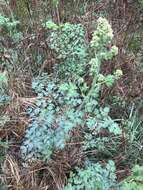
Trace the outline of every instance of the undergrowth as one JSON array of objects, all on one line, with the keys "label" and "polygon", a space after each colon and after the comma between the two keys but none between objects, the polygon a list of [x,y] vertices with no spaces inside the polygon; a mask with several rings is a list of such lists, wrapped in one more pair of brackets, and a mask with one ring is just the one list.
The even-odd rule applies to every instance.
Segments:
[{"label": "undergrowth", "polygon": [[115,166],[113,161],[109,160],[106,166],[107,167],[102,167],[101,164],[97,163],[95,164],[88,162],[90,163],[86,163],[86,165],[84,169],[80,169],[78,168],[76,169],[76,173],[71,173],[67,186],[63,189],[66,190],[80,190],[84,189],[91,190],[93,189],[98,190],[100,189],[105,190],[118,189],[116,180],[115,169],[116,171]]},{"label": "undergrowth", "polygon": [[[121,48],[117,35],[122,36],[120,31],[115,36],[111,26],[114,22],[109,23],[107,19],[99,16],[104,15],[111,17],[103,7],[109,8],[108,2],[102,1],[66,1],[66,4],[59,0],[57,1],[34,1],[30,2],[26,1],[20,1],[16,4],[10,4],[10,1],[1,1],[0,5],[5,6],[5,10],[0,15],[0,42],[1,44],[0,51],[0,161],[1,189],[8,185],[8,189],[15,190],[35,189],[64,190],[133,190],[137,189],[141,190],[143,181],[142,162],[143,139],[142,126],[143,122],[142,117],[142,104],[141,100],[142,92],[142,84],[133,83],[133,79],[139,83],[138,74],[142,75],[142,29],[141,24],[134,33],[124,38],[129,42],[125,45],[126,51]],[[131,72],[124,68],[124,63],[119,63],[126,54],[132,55],[135,65],[131,66]],[[133,102],[129,99],[126,91],[132,91],[129,85],[138,86],[141,88],[139,97],[134,99]],[[128,10],[128,3],[115,2],[111,5],[119,7],[117,14],[122,12],[120,8],[124,5],[124,11]],[[133,5],[137,8],[137,18],[141,19],[142,1],[140,0]],[[38,15],[29,6],[36,7],[39,14],[41,10],[44,10]],[[92,7],[100,12],[90,11]],[[3,13],[10,10],[10,16]],[[65,9],[65,6],[72,9],[70,11]],[[51,8],[46,11],[46,6]],[[74,15],[70,15],[72,10]],[[128,86],[128,90],[124,88]],[[30,175],[29,179],[26,177]]]},{"label": "undergrowth", "polygon": [[[91,40],[90,50],[94,52],[92,56],[95,56],[86,64],[89,65],[89,75],[94,79],[90,88],[84,80],[84,76],[82,77],[79,69],[77,69],[77,80],[73,81],[73,76],[70,78],[68,78],[68,82],[63,82],[59,79],[53,79],[52,76],[49,79],[44,77],[38,78],[33,81],[33,87],[38,94],[36,105],[36,109],[29,108],[27,113],[30,113],[30,117],[32,118],[32,122],[27,130],[25,138],[26,138],[21,148],[22,154],[31,159],[35,157],[43,157],[44,160],[49,159],[54,149],[63,149],[67,141],[69,140],[71,131],[78,126],[82,127],[86,137],[88,140],[88,147],[86,142],[83,144],[89,148],[90,143],[93,149],[93,145],[97,143],[100,138],[97,141],[96,137],[102,130],[109,131],[112,135],[117,135],[121,134],[121,130],[117,124],[108,116],[109,109],[107,108],[102,109],[98,104],[98,98],[100,90],[102,84],[106,84],[108,86],[112,86],[114,80],[118,79],[122,73],[119,69],[113,75],[109,75],[105,76],[100,73],[100,68],[102,60],[106,60],[110,59],[117,54],[117,49],[115,46],[111,47],[111,50],[106,50],[106,45],[110,43],[113,37],[112,30],[106,19],[99,18],[97,26],[97,30],[94,32],[92,42]],[[73,55],[76,56],[75,50],[70,47],[65,49],[65,45],[63,43],[63,47],[67,52],[62,53],[62,49],[58,43],[60,39],[55,36],[55,43],[52,42],[53,47],[56,42],[60,49],[56,51],[63,57],[69,54],[72,56],[71,49],[73,50]],[[70,73],[72,76],[72,71],[75,75],[76,70],[70,71],[70,67],[76,67],[76,63],[73,63],[68,66],[64,67],[63,73],[66,74]],[[87,87],[86,91],[81,94],[81,90],[80,90],[83,86]],[[69,30],[69,24],[68,27],[64,29],[61,33]],[[94,143],[89,141],[94,141],[94,137],[96,139]],[[78,50],[80,50],[77,46],[74,45]],[[79,57],[82,57],[79,51]],[[58,72],[58,68],[56,67],[56,72]],[[43,82],[46,84],[42,83],[42,78],[44,78]],[[54,32],[50,35],[54,36]],[[81,83],[78,82],[82,79]],[[82,69],[84,70],[84,66]]]}]

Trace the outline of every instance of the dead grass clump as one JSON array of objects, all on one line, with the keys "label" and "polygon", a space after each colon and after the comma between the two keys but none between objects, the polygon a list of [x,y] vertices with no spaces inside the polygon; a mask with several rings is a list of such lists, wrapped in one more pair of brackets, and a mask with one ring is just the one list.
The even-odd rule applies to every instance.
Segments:
[{"label": "dead grass clump", "polygon": [[71,171],[72,170],[77,166],[81,165],[83,159],[81,155],[82,155],[80,150],[79,147],[71,146],[67,147],[64,151],[60,152],[55,152],[51,160],[46,164],[45,162],[39,161],[38,160],[28,165],[20,158],[18,160],[18,156],[12,156],[12,154],[7,154],[6,158],[2,167],[3,173],[1,177],[6,184],[7,184],[9,189],[12,190],[60,190],[64,185],[67,181],[67,177]]}]

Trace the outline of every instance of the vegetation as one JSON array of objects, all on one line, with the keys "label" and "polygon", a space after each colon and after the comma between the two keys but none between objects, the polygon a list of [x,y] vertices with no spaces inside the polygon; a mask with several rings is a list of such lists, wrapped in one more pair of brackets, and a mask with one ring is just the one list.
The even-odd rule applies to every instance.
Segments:
[{"label": "vegetation", "polygon": [[106,190],[115,188],[118,189],[116,182],[115,168],[114,161],[113,163],[110,159],[109,162],[105,168],[102,168],[100,164],[98,163],[95,164],[87,163],[86,168],[82,169],[77,169],[77,174],[71,174],[68,185],[64,188],[64,190],[68,190],[77,189],[81,190],[82,189],[96,189],[94,190],[102,189],[106,189]]},{"label": "vegetation", "polygon": [[125,1],[84,0],[78,1],[51,0],[47,1],[29,1],[1,0],[0,27],[0,142],[0,189],[21,190],[92,190],[143,190],[143,135],[142,128],[143,124],[142,109],[142,63],[143,57],[142,48],[142,13],[143,5],[142,0],[129,2]]}]

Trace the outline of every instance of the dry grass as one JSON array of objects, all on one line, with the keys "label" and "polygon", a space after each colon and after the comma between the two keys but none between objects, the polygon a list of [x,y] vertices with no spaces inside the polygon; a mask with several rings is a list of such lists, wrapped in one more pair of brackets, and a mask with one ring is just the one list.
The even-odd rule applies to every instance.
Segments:
[{"label": "dry grass", "polygon": [[3,173],[1,177],[3,181],[7,184],[9,189],[12,190],[35,190],[33,189],[42,190],[60,190],[67,181],[67,176],[74,167],[77,166],[81,165],[83,159],[81,155],[82,155],[79,148],[71,146],[71,147],[61,152],[55,152],[51,161],[49,161],[47,165],[46,163],[36,160],[38,161],[31,163],[28,165],[21,160],[20,156],[14,155],[16,153],[7,154],[4,163],[2,167]]}]

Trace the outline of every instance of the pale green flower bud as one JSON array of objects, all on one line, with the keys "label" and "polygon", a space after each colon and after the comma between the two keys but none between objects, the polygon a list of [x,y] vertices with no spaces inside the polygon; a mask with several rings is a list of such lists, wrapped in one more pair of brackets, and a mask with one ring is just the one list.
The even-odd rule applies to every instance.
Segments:
[{"label": "pale green flower bud", "polygon": [[116,56],[118,53],[118,47],[116,46],[112,46],[111,51],[113,56]]},{"label": "pale green flower bud", "polygon": [[122,70],[118,69],[115,71],[115,77],[120,78],[123,74]]},{"label": "pale green flower bud", "polygon": [[105,76],[101,74],[99,74],[98,79],[99,82],[104,82],[105,80]]}]

